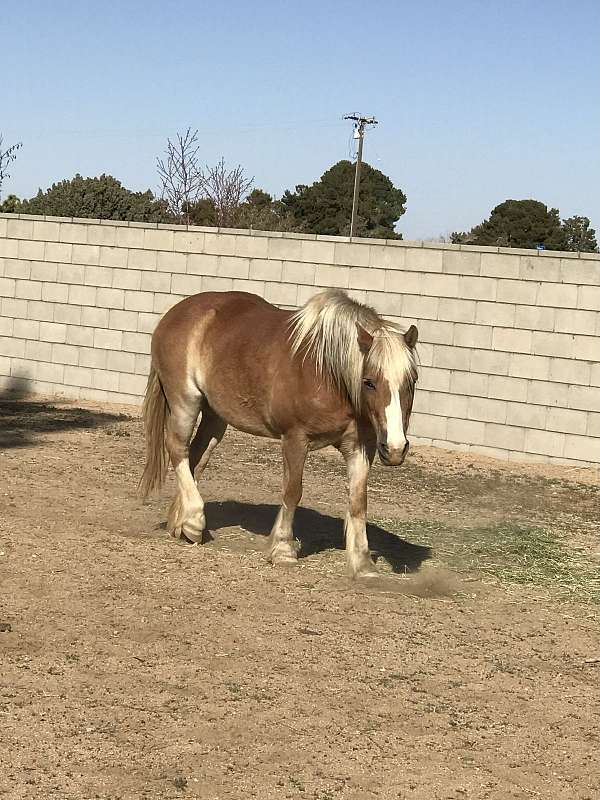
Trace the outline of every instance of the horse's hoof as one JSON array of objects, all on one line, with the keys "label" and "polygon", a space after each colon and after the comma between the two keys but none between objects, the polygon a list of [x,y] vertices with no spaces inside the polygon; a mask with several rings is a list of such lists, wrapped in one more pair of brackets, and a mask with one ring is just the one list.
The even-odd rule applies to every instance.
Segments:
[{"label": "horse's hoof", "polygon": [[290,566],[298,566],[298,558],[290,555],[281,555],[276,557],[271,557],[271,563],[275,566],[281,565]]}]

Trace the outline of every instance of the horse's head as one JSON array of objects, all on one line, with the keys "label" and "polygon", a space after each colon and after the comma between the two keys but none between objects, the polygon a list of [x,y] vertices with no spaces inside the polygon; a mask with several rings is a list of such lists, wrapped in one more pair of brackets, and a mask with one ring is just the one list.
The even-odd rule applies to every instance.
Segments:
[{"label": "horse's head", "polygon": [[359,346],[364,358],[362,378],[362,405],[377,435],[377,447],[382,463],[387,466],[397,466],[403,463],[409,448],[409,442],[407,436],[417,374],[414,351],[418,336],[417,328],[412,324],[405,335],[387,330],[377,331],[373,336],[357,323]]}]

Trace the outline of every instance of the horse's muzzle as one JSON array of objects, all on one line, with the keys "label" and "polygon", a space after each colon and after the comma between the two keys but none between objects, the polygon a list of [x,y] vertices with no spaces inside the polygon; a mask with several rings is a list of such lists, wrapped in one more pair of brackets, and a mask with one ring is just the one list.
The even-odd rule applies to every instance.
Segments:
[{"label": "horse's muzzle", "polygon": [[407,441],[402,449],[395,449],[391,450],[386,444],[378,444],[378,451],[380,460],[384,466],[399,466],[403,464],[409,449],[409,442]]}]

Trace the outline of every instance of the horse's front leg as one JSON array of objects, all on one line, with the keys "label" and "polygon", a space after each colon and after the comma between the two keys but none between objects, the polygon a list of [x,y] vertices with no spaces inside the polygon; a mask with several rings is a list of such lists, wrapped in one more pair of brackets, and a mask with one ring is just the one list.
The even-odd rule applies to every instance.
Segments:
[{"label": "horse's front leg", "polygon": [[302,497],[302,480],[304,466],[308,449],[308,444],[305,437],[300,435],[284,435],[282,439],[283,471],[283,494],[282,505],[279,511],[268,540],[268,558],[273,564],[280,563],[295,563],[297,559],[297,547],[294,541],[292,528],[295,511]]},{"label": "horse's front leg", "polygon": [[373,577],[377,575],[376,568],[371,556],[368,544],[366,528],[367,502],[367,486],[368,476],[375,452],[375,447],[370,444],[362,446],[357,444],[355,448],[349,451],[343,447],[342,452],[346,461],[348,476],[349,504],[345,522],[346,555],[348,571],[351,577]]}]

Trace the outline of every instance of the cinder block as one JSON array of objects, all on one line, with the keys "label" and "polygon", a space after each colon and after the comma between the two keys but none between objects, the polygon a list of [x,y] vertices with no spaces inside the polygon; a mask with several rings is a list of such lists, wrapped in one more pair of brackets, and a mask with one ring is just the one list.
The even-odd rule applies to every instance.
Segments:
[{"label": "cinder block", "polygon": [[460,347],[474,347],[484,349],[491,349],[492,343],[492,328],[487,326],[470,324],[456,323],[454,326],[454,337],[453,344]]},{"label": "cinder block", "polygon": [[75,366],[65,366],[64,375],[64,382],[68,385],[83,387],[91,387],[93,383],[92,370],[83,367]]},{"label": "cinder block", "polygon": [[544,381],[533,380],[529,383],[527,399],[529,403],[534,403],[540,405],[563,407],[568,407],[569,403],[568,386],[565,384],[555,383]]},{"label": "cinder block", "polygon": [[[186,296],[190,296],[203,291],[220,290],[231,290],[232,286],[231,279],[204,277],[193,275],[184,275],[174,274],[172,278],[170,291],[174,293]],[[207,283],[209,281],[227,281],[226,287],[219,289]]]},{"label": "cinder block", "polygon": [[0,296],[5,297],[15,297],[16,285],[15,279],[2,277],[0,280]]},{"label": "cinder block", "polygon": [[113,271],[111,268],[96,266],[86,266],[84,273],[84,284],[101,287],[111,287],[113,279]]},{"label": "cinder block", "polygon": [[25,220],[14,218],[9,218],[7,225],[7,235],[9,238],[20,239],[33,239],[33,220]]},{"label": "cinder block", "polygon": [[30,269],[30,280],[38,280],[50,282],[56,282],[58,273],[58,264],[49,262],[31,262]]},{"label": "cinder block", "polygon": [[42,300],[51,302],[62,303],[67,303],[68,301],[69,288],[67,285],[60,283],[42,283]]},{"label": "cinder block", "polygon": [[442,263],[444,272],[459,275],[479,275],[481,268],[481,253],[475,252],[448,250],[443,250]]},{"label": "cinder block", "polygon": [[109,288],[98,288],[96,294],[97,304],[101,307],[123,309],[124,307],[124,301],[125,295],[124,290]]},{"label": "cinder block", "polygon": [[595,386],[588,387],[572,385],[568,387],[568,399],[564,406],[573,409],[577,409],[585,411],[596,412],[600,412],[600,393]]},{"label": "cinder block", "polygon": [[586,310],[562,309],[556,310],[555,331],[568,333],[594,335],[596,331],[597,322],[600,317],[597,311]]},{"label": "cinder block", "polygon": [[93,328],[84,328],[79,325],[67,325],[67,344],[71,344],[77,347],[92,347],[94,344],[94,332]]},{"label": "cinder block", "polygon": [[33,238],[38,240],[47,241],[58,241],[59,237],[59,222],[41,221],[33,221]]},{"label": "cinder block", "polygon": [[459,297],[467,299],[484,300],[495,300],[497,291],[498,280],[493,278],[480,277],[460,276],[458,292]]},{"label": "cinder block", "polygon": [[12,239],[0,238],[0,258],[5,258],[18,259],[18,242],[16,239]]},{"label": "cinder block", "polygon": [[319,285],[333,287],[348,288],[350,271],[348,267],[342,266],[336,266],[317,264],[315,270],[315,283]]},{"label": "cinder block", "polygon": [[463,419],[467,418],[468,412],[469,398],[465,396],[448,393],[438,392],[430,392],[428,412],[439,416],[452,417]]},{"label": "cinder block", "polygon": [[575,335],[573,343],[573,355],[575,359],[591,361],[600,361],[600,336],[591,336]]},{"label": "cinder block", "polygon": [[121,268],[127,267],[128,254],[128,250],[124,248],[103,246],[100,249],[99,264],[100,266]]},{"label": "cinder block", "polygon": [[271,259],[286,261],[302,261],[302,240],[296,239],[291,239],[286,237],[278,238],[268,238],[268,258]]},{"label": "cinder block", "polygon": [[529,428],[546,429],[548,414],[550,409],[544,405],[522,402],[510,402],[508,405],[506,420],[509,424]]},{"label": "cinder block", "polygon": [[145,394],[147,380],[145,375],[140,375],[130,374],[124,373],[120,373],[119,378],[119,391],[141,397]]},{"label": "cinder block", "polygon": [[586,432],[588,436],[595,437],[600,437],[600,413],[595,413],[591,412],[587,414],[587,425]]},{"label": "cinder block", "polygon": [[31,267],[30,262],[16,259],[0,259],[0,265],[3,261],[4,266],[3,273],[3,277],[26,280],[30,279]]},{"label": "cinder block", "polygon": [[334,242],[328,242],[305,239],[301,241],[301,254],[300,261],[325,264],[339,263],[335,261],[335,248],[336,246]]},{"label": "cinder block", "polygon": [[[266,277],[270,271],[268,268],[258,270],[259,274],[265,275],[264,280],[277,281],[281,281],[285,283],[294,283],[306,285],[310,285],[314,284],[315,280],[316,265],[311,263],[290,261],[282,262],[274,261],[276,262],[263,262],[272,264],[276,267],[272,272],[272,277]],[[281,264],[279,277],[277,277],[277,269],[279,264]],[[250,274],[253,275],[253,266],[255,262],[251,262],[251,267]]]},{"label": "cinder block", "polygon": [[571,359],[551,358],[550,363],[549,379],[553,381],[586,385],[590,385],[592,366],[588,363]]},{"label": "cinder block", "polygon": [[430,439],[436,439],[445,440],[447,435],[447,418],[444,416],[438,416],[420,412],[415,412],[411,417],[409,433],[410,439],[414,437],[422,437]]},{"label": "cinder block", "polygon": [[471,350],[457,347],[440,345],[434,345],[433,350],[433,366],[438,368],[447,369],[468,371],[470,368],[471,354]]},{"label": "cinder block", "polygon": [[[53,303],[32,300],[28,300],[27,305],[26,312],[23,316],[30,319],[42,321],[53,321],[54,307]],[[26,301],[18,301],[22,303]]]},{"label": "cinder block", "polygon": [[[384,291],[386,279],[386,271],[370,267],[365,268],[351,268],[349,278],[349,287],[356,289],[368,289],[374,291]],[[389,272],[390,275],[394,276],[398,273]],[[302,284],[309,281],[302,280]]]},{"label": "cinder block", "polygon": [[544,380],[549,377],[550,369],[550,359],[544,356],[520,354],[513,354],[510,358],[510,364],[508,372],[509,376],[540,380]]},{"label": "cinder block", "polygon": [[204,241],[203,252],[219,255],[233,256],[235,253],[236,241],[237,237],[231,234],[215,233],[204,233]]},{"label": "cinder block", "polygon": [[143,248],[144,244],[144,234],[145,232],[143,228],[129,227],[122,227],[118,226],[116,230],[116,243],[118,247],[131,248]]},{"label": "cinder block", "polygon": [[66,343],[66,332],[67,328],[65,324],[61,323],[47,322],[40,322],[40,339],[43,341],[61,343]]},{"label": "cinder block", "polygon": [[452,299],[445,299],[443,298],[439,300],[438,313],[438,319],[447,321],[471,323],[475,321],[477,304],[474,300]]},{"label": "cinder block", "polygon": [[25,319],[29,317],[28,312],[28,300],[9,298],[1,298],[0,303],[1,303],[2,315],[8,317],[21,318]]},{"label": "cinder block", "polygon": [[109,391],[119,391],[119,373],[117,372],[102,369],[93,370],[93,387],[99,389]]},{"label": "cinder block", "polygon": [[14,319],[14,326],[12,325],[13,321],[6,318],[0,318],[0,322],[10,322],[12,329],[9,331],[2,331],[2,335],[13,335],[17,338],[37,340],[40,338],[40,322],[38,321],[25,319]]},{"label": "cinder block", "polygon": [[184,295],[159,293],[155,293],[154,298],[153,313],[163,315],[171,308],[177,304],[183,297]]},{"label": "cinder block", "polygon": [[138,332],[145,333],[153,333],[160,319],[160,314],[154,313],[142,313],[144,312],[138,314]]},{"label": "cinder block", "polygon": [[505,328],[494,328],[492,338],[492,346],[494,350],[505,351],[512,353],[531,353],[532,349],[532,332],[528,330]]},{"label": "cinder block", "polygon": [[165,249],[176,251],[182,253],[201,253],[204,251],[205,239],[205,233],[194,231],[179,230],[174,232],[173,239],[173,243],[171,247]]},{"label": "cinder block", "polygon": [[571,358],[574,354],[574,337],[568,334],[553,333],[545,332],[532,332],[532,353],[536,355],[543,355],[556,357]]},{"label": "cinder block", "polygon": [[93,346],[96,348],[111,350],[120,350],[123,345],[124,336],[129,334],[125,334],[121,331],[104,329],[93,329]]},{"label": "cinder block", "polygon": [[144,248],[165,251],[173,251],[174,247],[174,231],[163,229],[151,229],[149,228],[144,231]]},{"label": "cinder block", "polygon": [[25,358],[35,361],[43,361],[50,362],[52,359],[52,343],[38,341],[31,338],[25,343]]},{"label": "cinder block", "polygon": [[[298,285],[297,304],[298,307],[303,306],[310,299],[316,294],[323,291],[324,287],[316,286],[312,285],[308,286],[302,285]],[[370,303],[373,301],[369,298],[368,301]]]},{"label": "cinder block", "polygon": [[434,320],[438,319],[439,304],[440,300],[435,297],[418,296],[406,294],[402,296],[401,311],[401,315],[406,318],[430,319]]},{"label": "cinder block", "polygon": [[515,356],[505,352],[501,352],[490,350],[473,350],[471,358],[471,369],[475,372],[499,375],[508,375],[510,362]]},{"label": "cinder block", "polygon": [[216,276],[218,271],[219,261],[219,256],[211,254],[187,254],[187,267],[183,270],[170,270],[173,272],[186,272],[190,274],[202,276]]},{"label": "cinder block", "polygon": [[537,454],[559,457],[563,455],[565,444],[565,434],[535,429],[528,429],[525,434],[525,451]]},{"label": "cinder block", "polygon": [[538,292],[538,285],[537,283],[520,280],[499,279],[497,289],[496,300],[500,302],[527,305],[534,305],[536,302],[536,296]]},{"label": "cinder block", "polygon": [[[367,296],[367,303],[375,308],[378,313],[389,316],[398,317],[402,315],[402,295],[389,292],[378,292],[368,291]],[[314,293],[324,290],[321,288],[317,288]]]},{"label": "cinder block", "polygon": [[418,392],[422,389],[433,391],[439,391],[446,392],[450,391],[450,383],[453,373],[449,370],[432,367],[422,367],[419,369]]},{"label": "cinder block", "polygon": [[87,244],[94,245],[107,246],[111,247],[116,245],[116,227],[108,224],[96,225],[91,224],[86,226],[87,228]]},{"label": "cinder block", "polygon": [[72,251],[72,263],[86,265],[98,265],[100,257],[100,247],[96,245],[78,244],[74,244]]},{"label": "cinder block", "polygon": [[69,303],[85,306],[94,306],[96,303],[96,294],[97,290],[95,286],[91,286],[69,285]]},{"label": "cinder block", "polygon": [[57,281],[66,284],[84,284],[85,267],[83,265],[63,264],[59,264],[57,267]]},{"label": "cinder block", "polygon": [[[334,245],[334,264],[357,267],[367,267],[369,264],[369,248],[368,244],[339,242]],[[329,243],[315,243],[329,247]],[[320,258],[317,263],[324,260]]]},{"label": "cinder block", "polygon": [[155,271],[157,268],[157,252],[155,251],[136,249],[131,249],[128,251],[127,266],[129,268],[144,270],[151,270]]},{"label": "cinder block", "polygon": [[588,414],[583,411],[558,408],[550,408],[547,415],[545,428],[549,430],[581,435],[585,435],[588,427]]},{"label": "cinder block", "polygon": [[518,450],[522,450],[525,440],[525,430],[521,427],[488,422],[485,425],[484,441],[486,446],[491,447],[508,448]]},{"label": "cinder block", "polygon": [[485,276],[506,279],[518,278],[520,271],[520,256],[514,255],[485,252],[481,254],[481,266],[480,275]]},{"label": "cinder block", "polygon": [[394,247],[383,245],[375,245],[371,244],[369,247],[369,263],[371,267],[378,267],[393,270],[404,270],[405,266],[406,248]]},{"label": "cinder block", "polygon": [[130,290],[139,290],[141,286],[141,275],[153,275],[156,273],[148,272],[143,272],[139,270],[129,269],[112,269],[112,288],[116,288]]},{"label": "cinder block", "polygon": [[34,300],[41,300],[42,292],[42,283],[37,281],[25,280],[17,280],[15,286],[15,295],[17,298]]},{"label": "cinder block", "polygon": [[595,286],[600,285],[600,261],[580,257],[577,259],[561,259],[561,278],[565,283],[580,284],[587,284]]},{"label": "cinder block", "polygon": [[224,256],[219,257],[218,275],[224,277],[248,279],[249,275],[250,263],[249,259],[243,258]]},{"label": "cinder block", "polygon": [[20,240],[18,246],[18,255],[19,259],[27,260],[40,261],[44,261],[44,255],[45,243],[42,241],[34,241]]},{"label": "cinder block", "polygon": [[132,331],[137,332],[138,328],[138,314],[134,311],[124,311],[116,309],[111,309],[109,313],[109,328],[124,331]]},{"label": "cinder block", "polygon": [[417,324],[419,335],[419,341],[431,344],[441,344],[450,345],[453,340],[453,334],[454,324],[450,322],[445,322],[434,320],[419,320]]},{"label": "cinder block", "polygon": [[267,301],[279,306],[296,306],[297,302],[297,286],[294,284],[285,284],[273,282],[265,282],[265,294],[264,296]]},{"label": "cinder block", "polygon": [[[124,332],[122,335],[122,349],[127,352],[149,354],[150,352],[151,336],[143,333]],[[128,390],[121,389],[121,391],[126,391]],[[110,348],[114,350],[119,348]]]},{"label": "cinder block", "polygon": [[552,331],[554,328],[555,316],[556,312],[554,308],[537,306],[516,306],[515,323],[515,327],[525,329],[541,331]]},{"label": "cinder block", "polygon": [[52,361],[62,364],[74,365],[78,365],[78,347],[72,345],[62,344],[54,344],[52,347]]},{"label": "cinder block", "polygon": [[24,358],[25,354],[25,340],[15,338],[12,336],[0,336],[0,356],[4,356],[14,358]]},{"label": "cinder block", "polygon": [[460,297],[460,276],[431,273],[427,273],[422,275],[422,285],[420,294],[436,297],[456,298]]},{"label": "cinder block", "polygon": [[449,418],[447,421],[447,430],[446,434],[449,441],[467,444],[485,444],[485,423],[478,421]]},{"label": "cinder block", "polygon": [[454,394],[458,395],[487,397],[490,378],[488,375],[469,371],[452,371],[450,374],[450,391]]},{"label": "cinder block", "polygon": [[258,295],[264,297],[265,285],[264,281],[259,281],[239,279],[233,279],[233,290],[236,291],[246,292]]},{"label": "cinder block", "polygon": [[600,461],[600,439],[581,436],[566,435],[564,449],[563,453],[564,457],[598,464]]},{"label": "cinder block", "polygon": [[517,402],[527,402],[528,382],[525,378],[508,377],[496,375],[489,376],[488,391],[487,393],[489,397],[504,400],[509,400]]},{"label": "cinder block", "polygon": [[74,243],[83,244],[87,242],[87,231],[88,225],[85,224],[62,222],[60,225],[59,238],[61,242]]},{"label": "cinder block", "polygon": [[[124,305],[125,311],[148,312],[152,312],[154,305],[154,295],[152,292],[130,291],[125,291],[125,303]],[[145,273],[149,275],[154,273]]]},{"label": "cinder block", "polygon": [[[496,302],[489,302],[481,301],[476,303],[475,323],[493,326],[515,327],[516,305]],[[518,324],[516,327],[523,327]]]},{"label": "cinder block", "polygon": [[53,321],[66,324],[81,325],[82,307],[69,304],[56,303],[54,306],[54,317]]},{"label": "cinder block", "polygon": [[254,259],[262,259],[267,258],[268,252],[268,237],[248,235],[237,235],[235,243],[235,256],[244,257]]},{"label": "cinder block", "polygon": [[91,368],[103,369],[106,367],[107,355],[109,351],[101,349],[85,347],[79,347],[79,366]]},{"label": "cinder block", "polygon": [[541,283],[537,293],[537,305],[552,306],[558,308],[575,308],[577,304],[577,286],[555,283]]},{"label": "cinder block", "polygon": [[13,333],[14,329],[14,322],[19,322],[19,320],[14,321],[13,319],[8,317],[0,316],[0,336],[10,336],[17,335]]},{"label": "cinder block", "polygon": [[404,268],[407,270],[412,270],[424,272],[442,272],[443,266],[443,251],[424,247],[415,248],[407,247],[405,253],[405,263]]},{"label": "cinder block", "polygon": [[81,324],[85,326],[103,328],[107,328],[109,324],[109,311],[107,308],[89,307],[83,307],[82,309]]},{"label": "cinder block", "polygon": [[504,401],[480,397],[469,397],[468,418],[476,420],[488,422],[505,423],[507,415],[507,403]]},{"label": "cinder block", "polygon": [[600,308],[600,287],[585,285],[578,287],[577,307],[580,309],[586,309],[598,312]]},{"label": "cinder block", "polygon": [[[54,385],[64,384],[64,373],[65,369],[64,365],[60,365],[55,363],[46,363],[41,362],[37,363],[36,376],[37,381],[46,381]],[[36,383],[36,389],[40,390]]]},{"label": "cinder block", "polygon": [[522,279],[533,281],[555,282],[560,280],[560,258],[546,257],[535,256],[520,256],[520,270],[519,275]]},{"label": "cinder block", "polygon": [[[375,270],[380,274],[384,274],[384,291],[394,292],[417,295],[424,294],[424,273],[405,271],[396,271],[390,270],[383,272],[380,270]],[[373,291],[378,290],[376,286],[367,287]]]},{"label": "cinder block", "polygon": [[[140,287],[143,292],[159,292],[170,293],[172,277],[169,273],[153,272],[143,272],[141,278],[141,282]],[[195,278],[184,275],[178,275],[173,278],[173,283],[193,285]],[[139,309],[142,310],[151,310],[149,309]]]}]

